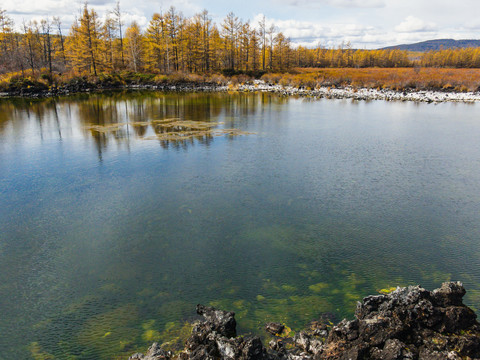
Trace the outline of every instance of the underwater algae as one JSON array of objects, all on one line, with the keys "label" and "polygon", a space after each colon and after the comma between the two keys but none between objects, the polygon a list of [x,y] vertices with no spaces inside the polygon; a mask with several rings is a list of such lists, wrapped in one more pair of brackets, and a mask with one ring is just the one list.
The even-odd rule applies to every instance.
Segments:
[{"label": "underwater algae", "polygon": [[[296,331],[326,313],[337,321],[352,317],[357,302],[367,295],[396,286],[416,284],[431,288],[450,278],[468,284],[467,303],[479,305],[478,274],[472,270],[478,263],[478,228],[475,218],[478,194],[473,192],[477,166],[463,167],[455,141],[455,172],[451,174],[442,167],[450,158],[437,149],[451,149],[447,146],[430,148],[431,158],[403,156],[411,143],[399,136],[407,132],[408,119],[383,118],[372,130],[379,103],[364,107],[369,120],[349,121],[349,103],[279,101],[270,96],[241,95],[229,97],[161,95],[149,98],[132,93],[123,98],[85,97],[83,106],[69,99],[57,102],[58,123],[53,108],[30,112],[30,117],[21,118],[26,112],[3,109],[12,116],[11,124],[0,124],[0,134],[12,136],[11,143],[37,134],[42,127],[44,139],[62,139],[43,143],[45,162],[38,161],[38,174],[45,170],[45,182],[23,183],[21,177],[25,177],[17,157],[12,157],[10,173],[2,161],[2,192],[7,214],[17,206],[22,211],[31,208],[32,221],[25,222],[25,238],[35,230],[35,244],[26,251],[34,260],[49,256],[40,269],[47,275],[59,271],[89,276],[70,276],[43,297],[42,302],[21,316],[39,313],[32,321],[23,320],[12,311],[0,325],[11,329],[0,355],[23,352],[18,358],[54,359],[125,359],[136,351],[144,351],[152,342],[167,343],[164,348],[174,351],[186,322],[193,320],[194,307],[197,301],[237,313],[240,334],[248,332],[263,335],[265,321],[281,322]],[[4,269],[11,269],[13,262],[23,263],[15,253],[15,226],[24,221],[3,225],[5,240],[0,246]],[[6,305],[14,306],[19,272],[2,272],[0,289]],[[431,171],[443,174],[429,193],[414,199],[409,197]],[[51,224],[59,236],[47,241],[59,259],[51,263],[52,253],[41,246]],[[262,134],[230,142],[229,136],[243,135],[242,129]],[[46,277],[28,277],[28,284],[44,288]],[[118,310],[130,303],[136,305],[133,319],[130,311]],[[28,202],[20,202],[23,186],[28,192]],[[2,147],[2,151],[20,151],[17,145]],[[202,146],[175,151],[196,141]],[[402,125],[400,134],[385,125]],[[465,152],[469,164],[479,157]],[[32,148],[26,148],[24,159],[31,159]],[[303,118],[304,109],[316,116]],[[190,281],[193,275],[201,274],[201,279]],[[73,150],[61,153],[62,146]],[[436,218],[449,219],[438,224]],[[113,322],[112,313],[121,320]],[[428,143],[431,134],[420,143]],[[13,185],[19,189],[12,196]],[[468,203],[460,201],[468,195]]]},{"label": "underwater algae", "polygon": [[77,336],[77,341],[84,346],[94,351],[103,358],[107,359],[114,354],[131,351],[130,349],[134,348],[137,342],[137,337],[141,334],[141,330],[137,327],[138,317],[138,308],[133,304],[126,304],[107,312],[92,317],[85,322]]}]

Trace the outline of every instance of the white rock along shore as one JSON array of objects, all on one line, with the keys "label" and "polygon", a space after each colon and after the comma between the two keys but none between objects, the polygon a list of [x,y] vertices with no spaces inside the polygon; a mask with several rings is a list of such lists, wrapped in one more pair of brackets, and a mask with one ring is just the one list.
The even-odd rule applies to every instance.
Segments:
[{"label": "white rock along shore", "polygon": [[360,100],[376,100],[399,101],[408,101],[434,103],[447,102],[475,102],[480,101],[480,92],[453,92],[431,91],[403,91],[368,89],[367,88],[355,89],[351,87],[339,88],[322,87],[312,90],[305,89],[288,86],[274,85],[268,84],[261,80],[255,80],[250,84],[243,84],[233,88],[228,86],[221,87],[217,90],[233,90],[249,92],[253,92],[257,91],[264,92],[270,92],[288,96],[294,95],[299,96],[305,96],[317,98],[349,99]]},{"label": "white rock along shore", "polygon": [[[429,91],[425,90],[419,91],[413,90],[403,91],[399,91],[384,89],[375,89],[363,88],[357,89],[352,87],[334,88],[325,86],[315,89],[307,89],[290,86],[286,86],[269,84],[262,80],[256,80],[243,84],[233,85],[235,84],[220,85],[206,84],[202,85],[189,83],[148,85],[127,85],[119,89],[170,91],[193,92],[226,92],[230,91],[249,92],[267,92],[274,93],[285,96],[296,96],[316,98],[365,100],[406,101],[431,103],[454,102],[472,103],[480,102],[480,91],[472,92],[436,91]],[[60,88],[55,92],[40,92],[13,94],[0,92],[0,98],[13,96],[38,97],[46,97],[71,94],[79,92],[91,92],[109,90],[106,88],[93,88],[88,87],[75,90],[71,90],[66,88]]]}]

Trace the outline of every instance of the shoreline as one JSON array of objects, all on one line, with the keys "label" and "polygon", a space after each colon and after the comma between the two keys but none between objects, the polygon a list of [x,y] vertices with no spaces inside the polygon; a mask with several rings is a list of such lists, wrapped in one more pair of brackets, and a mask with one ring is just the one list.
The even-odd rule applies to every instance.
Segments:
[{"label": "shoreline", "polygon": [[396,360],[404,359],[419,360],[456,360],[480,358],[480,325],[477,321],[477,316],[472,309],[463,304],[462,299],[466,292],[461,282],[447,282],[437,289],[429,291],[419,286],[398,287],[389,293],[365,297],[362,302],[357,303],[354,320],[343,320],[337,324],[333,324],[321,314],[319,319],[312,321],[307,328],[298,332],[292,331],[287,324],[277,323],[266,323],[264,329],[269,334],[271,339],[266,347],[257,335],[237,335],[235,313],[197,304],[196,312],[204,318],[193,323],[190,337],[184,342],[184,348],[175,353],[164,348],[169,342],[162,344],[154,343],[145,354],[137,353],[130,356],[128,360],[196,360],[211,359],[234,360]]},{"label": "shoreline", "polygon": [[245,93],[256,92],[274,93],[283,96],[292,96],[307,97],[317,99],[347,99],[361,101],[381,100],[386,101],[404,101],[430,103],[434,104],[447,102],[468,103],[480,102],[480,91],[472,92],[464,92],[429,90],[419,90],[399,91],[387,89],[355,88],[350,86],[337,88],[324,86],[314,89],[306,89],[301,87],[285,86],[277,84],[270,84],[262,80],[254,80],[245,84],[231,85],[233,84],[221,85],[210,83],[181,82],[176,84],[148,84],[111,87],[63,87],[53,90],[36,91],[31,89],[24,89],[14,92],[0,92],[0,99],[21,98],[47,98],[89,93],[100,93],[106,91],[139,90],[174,92],[241,92]]},{"label": "shoreline", "polygon": [[300,96],[317,98],[338,99],[349,99],[361,101],[379,100],[390,101],[406,101],[431,103],[450,102],[459,102],[472,103],[480,101],[480,92],[461,92],[430,90],[410,91],[398,91],[387,89],[380,89],[362,88],[358,89],[351,87],[346,87],[334,88],[323,86],[314,90],[298,88],[290,86],[272,85],[256,79],[252,84],[238,85],[238,91],[243,91],[247,92],[256,91],[271,92],[287,96]]}]

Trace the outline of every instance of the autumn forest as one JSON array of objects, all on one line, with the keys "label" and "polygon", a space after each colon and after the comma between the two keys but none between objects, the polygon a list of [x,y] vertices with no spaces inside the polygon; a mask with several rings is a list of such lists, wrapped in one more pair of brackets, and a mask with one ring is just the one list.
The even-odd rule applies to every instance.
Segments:
[{"label": "autumn forest", "polygon": [[228,14],[220,24],[215,24],[207,10],[188,18],[172,7],[166,12],[154,14],[144,30],[137,23],[125,24],[119,2],[102,22],[97,12],[85,3],[69,31],[65,33],[60,19],[56,17],[15,24],[6,11],[0,9],[0,74],[34,75],[40,73],[68,74],[78,76],[96,76],[124,71],[153,74],[169,74],[176,73],[203,74],[222,73],[227,76],[241,73],[259,76],[267,72],[284,72],[294,68],[397,68],[420,67],[480,68],[480,48],[450,49],[420,53],[411,53],[399,50],[356,50],[348,43],[343,43],[335,48],[294,46],[289,39],[272,25],[268,27],[265,18],[255,24],[241,20],[232,13]]}]

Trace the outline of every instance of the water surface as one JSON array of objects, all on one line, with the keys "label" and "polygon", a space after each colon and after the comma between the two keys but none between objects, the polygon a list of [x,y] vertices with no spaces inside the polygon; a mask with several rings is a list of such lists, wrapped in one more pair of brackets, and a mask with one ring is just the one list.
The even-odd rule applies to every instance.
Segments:
[{"label": "water surface", "polygon": [[[139,92],[81,96],[43,100],[0,100],[0,359],[123,359],[135,351],[144,351],[152,341],[180,341],[189,330],[184,321],[192,320],[197,302],[235,311],[241,332],[260,332],[265,321],[281,321],[296,329],[325,313],[336,320],[352,316],[356,301],[383,288],[419,283],[429,290],[450,279],[463,281],[467,288],[467,304],[480,307],[480,153],[478,105],[448,103],[437,105],[402,102],[362,102],[284,98],[268,94],[169,94]],[[182,140],[159,140],[154,138],[171,130],[154,125],[171,118],[210,123],[216,133],[199,135]],[[252,134],[239,136],[222,134],[221,129],[237,129]]]}]

